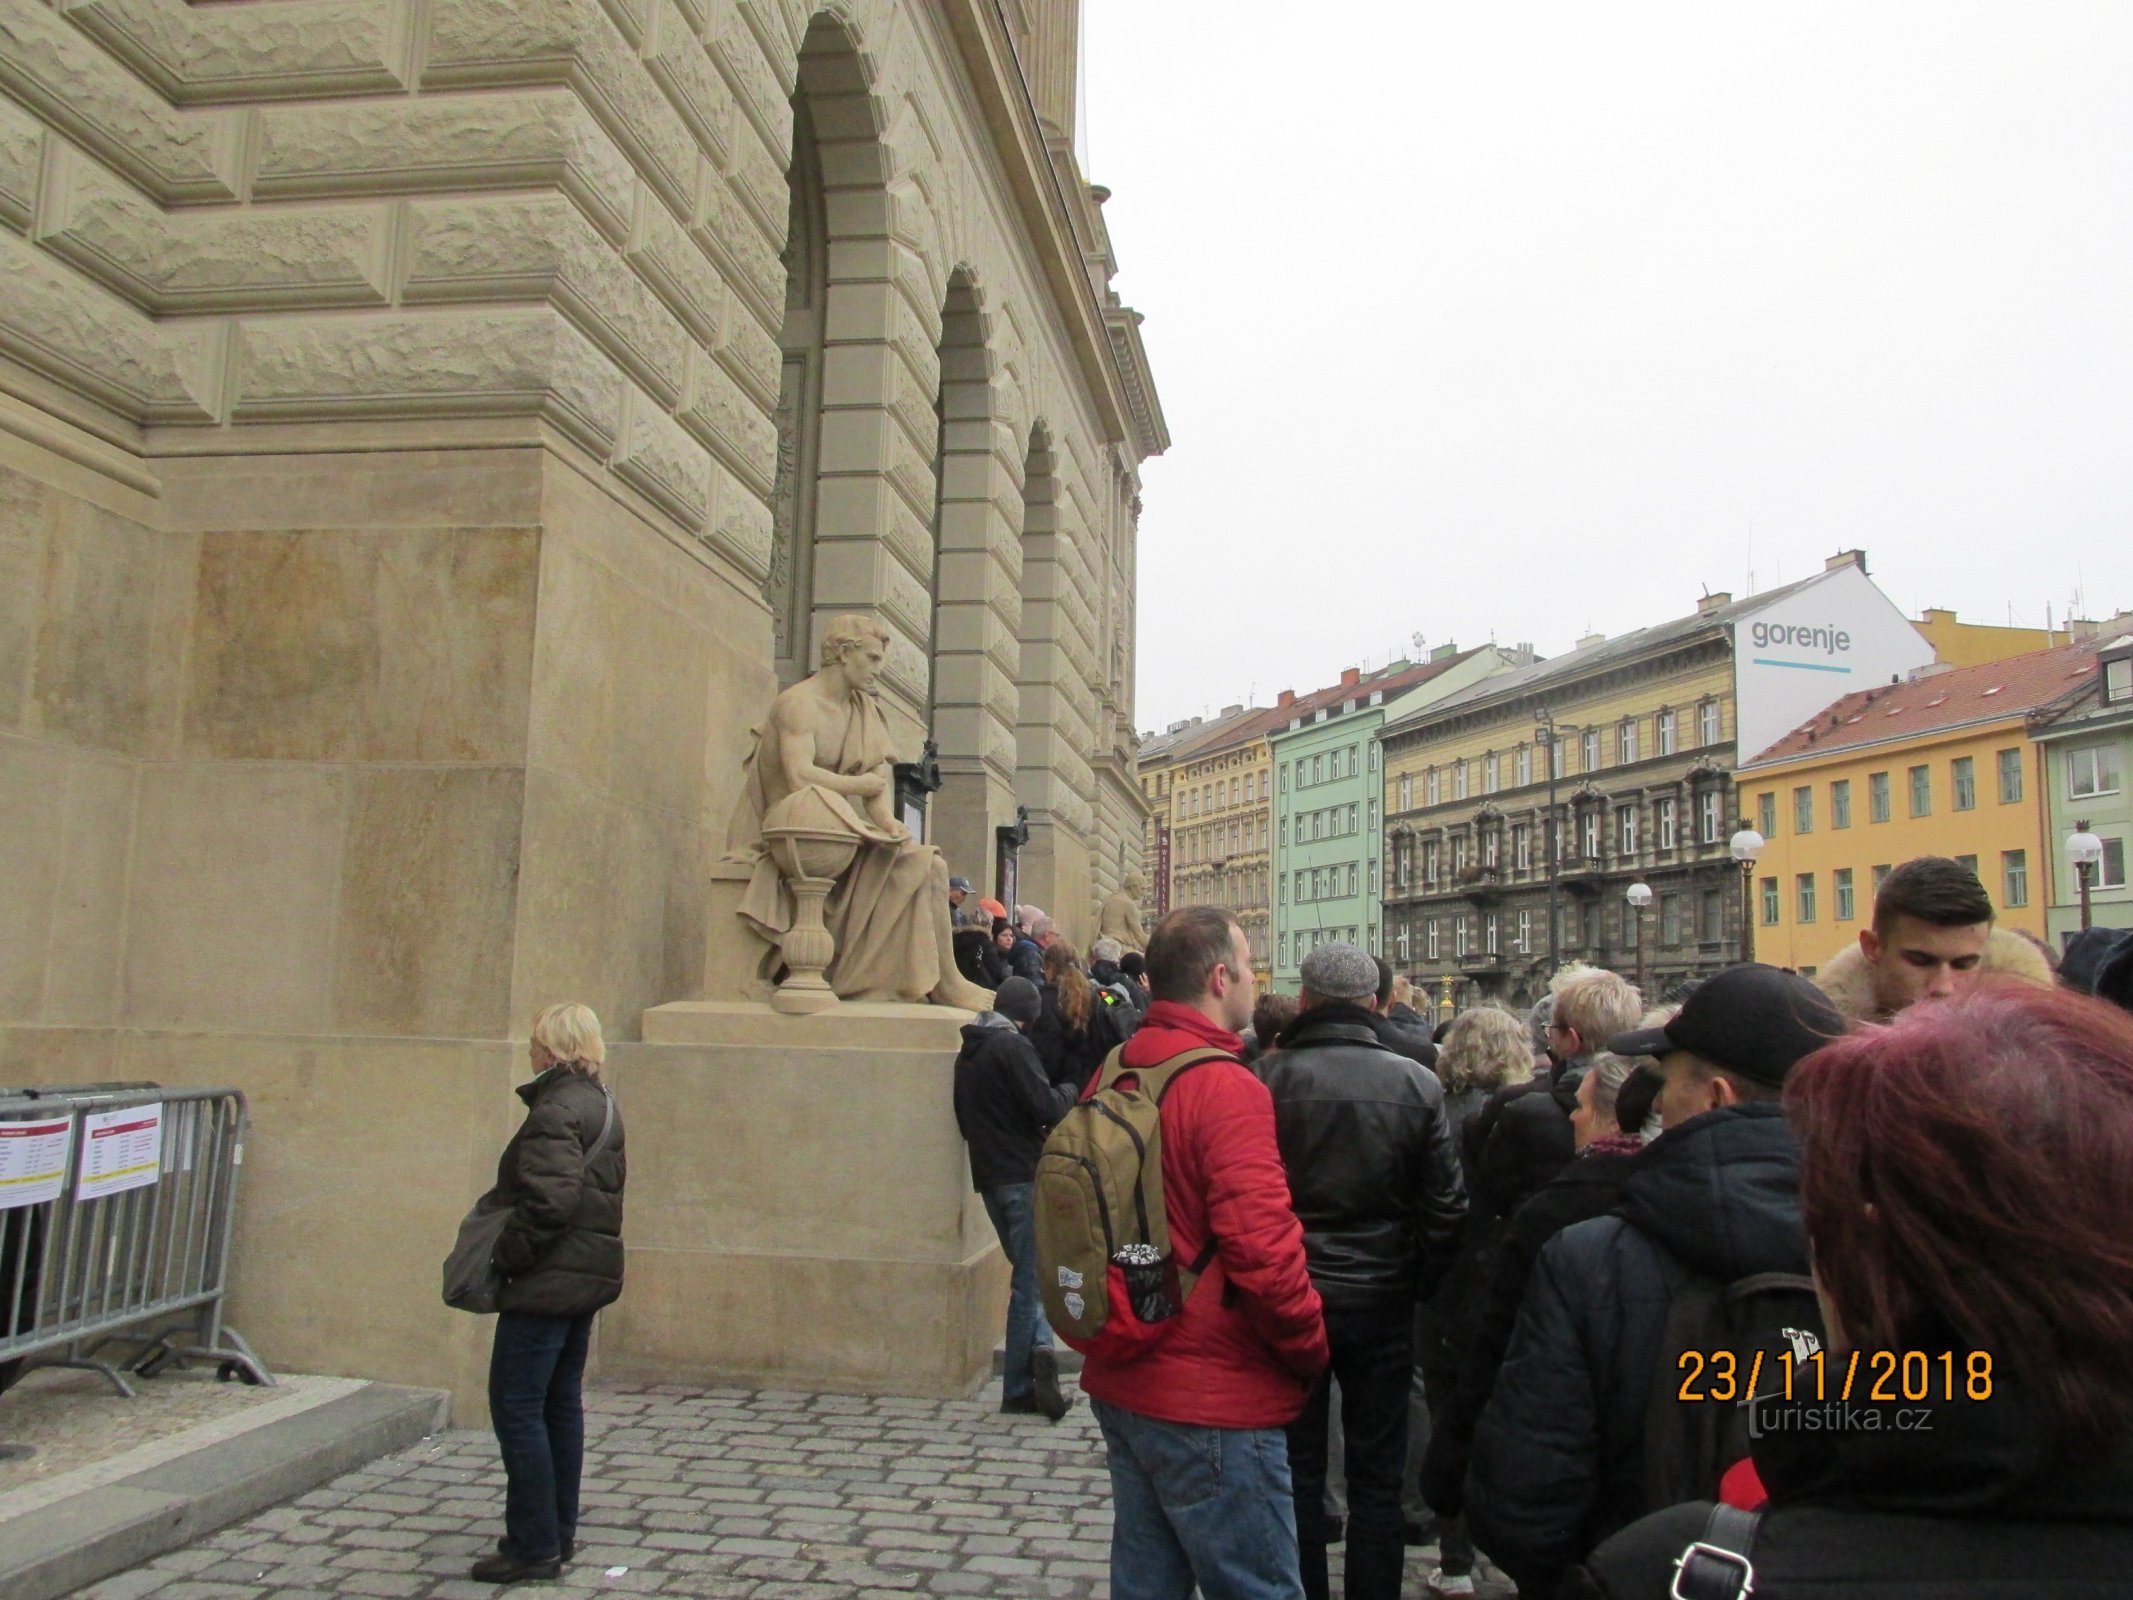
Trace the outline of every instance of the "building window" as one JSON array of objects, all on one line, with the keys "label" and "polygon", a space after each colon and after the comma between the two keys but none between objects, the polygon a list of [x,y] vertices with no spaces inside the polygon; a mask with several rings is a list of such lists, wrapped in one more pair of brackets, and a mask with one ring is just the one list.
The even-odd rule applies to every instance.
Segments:
[{"label": "building window", "polygon": [[2104,852],[2096,870],[2093,887],[2101,889],[2123,888],[2126,884],[2124,839],[2117,837],[2107,837],[2102,840]]},{"label": "building window", "polygon": [[1587,730],[1582,737],[1582,771],[1589,773],[1598,769],[1601,763],[1600,747],[1601,737],[1597,730]]},{"label": "building window", "polygon": [[1530,909],[1521,909],[1517,915],[1515,950],[1521,954],[1531,953],[1531,928],[1532,914]]},{"label": "building window", "polygon": [[1440,959],[1440,944],[1439,923],[1437,919],[1431,918],[1425,922],[1425,953],[1428,960],[1434,963]]},{"label": "building window", "polygon": [[1722,792],[1714,787],[1703,792],[1700,800],[1699,841],[1706,845],[1718,843],[1722,834],[1724,813]]},{"label": "building window", "polygon": [[1931,815],[1931,795],[1930,768],[1927,764],[1910,767],[1908,774],[1909,815],[1914,818]]},{"label": "building window", "polygon": [[2019,803],[2023,796],[2023,761],[2020,747],[1999,750],[1996,757],[1999,801],[2003,804]]},{"label": "building window", "polygon": [[1368,894],[1375,899],[1379,889],[1379,862],[1374,855],[1370,860],[1368,866]]},{"label": "building window", "polygon": [[1500,919],[1496,912],[1491,911],[1486,914],[1484,921],[1485,951],[1489,956],[1499,953]]},{"label": "building window", "polygon": [[1656,720],[1656,754],[1661,757],[1670,756],[1676,753],[1676,713],[1670,709],[1659,711]]},{"label": "building window", "polygon": [[1618,749],[1620,762],[1625,765],[1636,762],[1639,758],[1638,723],[1633,719],[1622,721],[1618,729]]},{"label": "building window", "polygon": [[1618,808],[1616,813],[1618,850],[1624,859],[1634,858],[1638,849],[1638,809],[1633,805]]},{"label": "building window", "polygon": [[1760,880],[1760,920],[1764,926],[1775,926],[1779,920],[1780,909],[1778,881],[1776,877],[1765,877]]},{"label": "building window", "polygon": [[1869,774],[1870,823],[1885,823],[1891,820],[1891,791],[1890,774],[1886,771]]},{"label": "building window", "polygon": [[1397,930],[1395,938],[1396,959],[1404,965],[1410,958],[1410,935],[1408,927],[1403,924]]},{"label": "building window", "polygon": [[1525,786],[1532,782],[1532,754],[1531,747],[1521,745],[1515,754],[1515,781],[1518,786]]},{"label": "building window", "polygon": [[1797,921],[1802,924],[1814,923],[1816,907],[1816,882],[1814,873],[1797,874],[1796,883],[1797,905]]},{"label": "building window", "polygon": [[1891,864],[1877,864],[1870,868],[1874,893],[1877,897],[1886,878],[1892,870]]},{"label": "building window", "polygon": [[1793,792],[1794,827],[1797,834],[1807,834],[1813,832],[1813,788],[1809,785],[1796,787]]},{"label": "building window", "polygon": [[1413,808],[1413,774],[1403,774],[1399,781],[1398,800],[1399,808],[1402,812]]},{"label": "building window", "polygon": [[1468,864],[1468,835],[1463,830],[1452,835],[1452,869],[1455,874],[1464,872]]},{"label": "building window", "polygon": [[1359,866],[1354,863],[1349,863],[1346,868],[1346,895],[1352,898],[1358,895],[1360,889]]},{"label": "building window", "polygon": [[1723,913],[1724,893],[1719,890],[1706,890],[1702,896],[1699,936],[1702,942],[1715,944],[1723,938]]},{"label": "building window", "polygon": [[1516,825],[1512,830],[1512,837],[1515,869],[1523,874],[1531,869],[1531,842],[1532,828],[1527,825]]},{"label": "building window", "polygon": [[1563,744],[1558,739],[1551,742],[1549,760],[1555,777],[1560,778],[1565,775],[1567,758]]},{"label": "building window", "polygon": [[1851,782],[1847,779],[1833,780],[1830,786],[1830,809],[1831,825],[1833,829],[1848,829],[1851,825]]},{"label": "building window", "polygon": [[1676,801],[1670,797],[1664,797],[1657,800],[1654,805],[1657,848],[1663,851],[1671,851],[1676,848],[1677,836]]},{"label": "building window", "polygon": [[2001,861],[2003,886],[2001,903],[2003,907],[2020,907],[2028,905],[2026,850],[2003,851]]},{"label": "building window", "polygon": [[1699,739],[1703,746],[1717,745],[1721,739],[1721,710],[1719,702],[1715,699],[1704,701],[1699,710]]},{"label": "building window", "polygon": [[1951,763],[1951,785],[1953,793],[1953,809],[1960,812],[1976,808],[1976,787],[1974,758],[1966,756],[1953,759]]},{"label": "building window", "polygon": [[1438,841],[1427,841],[1424,846],[1423,858],[1424,866],[1424,881],[1427,886],[1433,888],[1437,885],[1439,874],[1439,859],[1440,847]]},{"label": "building window", "polygon": [[1597,860],[1601,853],[1601,838],[1600,834],[1601,816],[1598,807],[1586,810],[1582,825],[1583,855],[1589,860]]},{"label": "building window", "polygon": [[1438,770],[1432,766],[1425,773],[1425,787],[1426,805],[1435,806],[1440,803],[1440,779]]},{"label": "building window", "polygon": [[1484,794],[1493,794],[1499,790],[1499,768],[1498,759],[1493,752],[1488,752],[1482,759],[1482,785]]},{"label": "building window", "polygon": [[1498,866],[1498,834],[1493,827],[1485,830],[1482,836],[1482,864],[1486,867],[1493,869]]},{"label": "building window", "polygon": [[1463,959],[1468,952],[1469,934],[1468,918],[1462,913],[1454,920],[1455,942],[1455,955]]},{"label": "building window", "polygon": [[1840,868],[1833,871],[1833,885],[1836,921],[1843,922],[1853,920],[1855,915],[1854,874],[1852,868]]},{"label": "building window", "polygon": [[[1660,941],[1663,946],[1672,947],[1680,944],[1682,934],[1679,896],[1672,894],[1660,896]],[[1631,914],[1634,918],[1639,915],[1632,907]]]},{"label": "building window", "polygon": [[2103,663],[2103,676],[2102,703],[2116,704],[2133,698],[2133,657],[2122,656]]},{"label": "building window", "polygon": [[2115,744],[2101,744],[2067,752],[2068,791],[2073,798],[2086,798],[2117,793],[2122,785],[2118,750]]},{"label": "building window", "polygon": [[1289,935],[1285,932],[1279,936],[1279,961],[1284,966],[1289,964]]},{"label": "building window", "polygon": [[1758,830],[1767,840],[1775,837],[1777,826],[1776,798],[1774,790],[1758,794],[1757,801]]},{"label": "building window", "polygon": [[1453,787],[1455,800],[1465,800],[1468,796],[1468,763],[1461,761],[1453,767]]},{"label": "building window", "polygon": [[1281,791],[1285,793],[1289,790],[1290,763],[1285,761],[1280,764],[1279,771],[1279,783]]}]

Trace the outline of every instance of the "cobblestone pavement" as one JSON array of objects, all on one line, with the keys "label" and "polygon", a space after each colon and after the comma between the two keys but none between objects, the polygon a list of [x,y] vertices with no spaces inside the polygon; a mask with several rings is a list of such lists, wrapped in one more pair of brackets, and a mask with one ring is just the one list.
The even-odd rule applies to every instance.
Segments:
[{"label": "cobblestone pavement", "polygon": [[[1082,1401],[1060,1424],[997,1414],[998,1388],[963,1402],[678,1387],[602,1388],[587,1395],[588,1441],[578,1555],[561,1580],[514,1591],[543,1600],[635,1595],[792,1600],[929,1596],[1032,1596],[1108,1600],[1108,1480],[1099,1430]],[[500,1533],[503,1480],[491,1435],[456,1430],[379,1461],[289,1503],[80,1592],[73,1600],[306,1600],[365,1595],[383,1600],[487,1600],[501,1591],[466,1579],[467,1567]],[[1432,1551],[1410,1551],[1408,1595],[1421,1595]]]}]

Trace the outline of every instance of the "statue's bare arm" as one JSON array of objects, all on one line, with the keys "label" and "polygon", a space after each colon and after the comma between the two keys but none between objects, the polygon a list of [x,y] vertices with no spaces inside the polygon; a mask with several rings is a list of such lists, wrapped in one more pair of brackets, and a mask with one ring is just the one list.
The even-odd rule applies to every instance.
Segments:
[{"label": "statue's bare arm", "polygon": [[817,786],[847,797],[864,801],[875,799],[888,792],[893,776],[887,767],[860,774],[839,774],[821,766],[816,761],[818,718],[801,693],[788,692],[775,702],[770,720],[777,733],[781,771],[789,793],[807,786]]}]

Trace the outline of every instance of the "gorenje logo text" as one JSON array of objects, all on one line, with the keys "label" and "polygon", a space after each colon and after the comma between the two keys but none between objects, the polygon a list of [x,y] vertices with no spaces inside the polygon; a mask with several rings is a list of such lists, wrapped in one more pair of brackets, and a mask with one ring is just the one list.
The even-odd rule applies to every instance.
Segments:
[{"label": "gorenje logo text", "polygon": [[1800,649],[1819,650],[1828,655],[1848,652],[1851,642],[1849,633],[1832,625],[1814,626],[1759,622],[1752,623],[1751,633],[1752,643],[1758,648],[1789,645]]}]

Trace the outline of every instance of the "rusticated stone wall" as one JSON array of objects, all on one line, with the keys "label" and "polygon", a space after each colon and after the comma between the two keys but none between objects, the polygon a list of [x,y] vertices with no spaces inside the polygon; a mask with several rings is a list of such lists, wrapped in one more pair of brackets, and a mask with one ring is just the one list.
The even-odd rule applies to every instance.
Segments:
[{"label": "rusticated stone wall", "polygon": [[1130,698],[1138,463],[1166,442],[1131,312],[1117,304],[1100,206],[1072,164],[1072,0],[230,0],[19,0],[0,6],[0,1082],[139,1076],[244,1086],[255,1107],[233,1315],[275,1362],[452,1384],[478,1416],[480,1325],[436,1304],[434,1263],[510,1127],[530,1014],[553,998],[583,998],[628,1042],[643,1010],[699,991],[710,888],[752,727],[779,683],[770,610],[781,458],[795,423],[780,407],[795,102],[817,130],[829,257],[808,623],[867,608],[895,632],[888,697],[912,745],[933,730],[948,773],[935,835],[972,877],[990,875],[992,829],[1031,810],[1021,889],[1078,935],[1139,848]]}]

